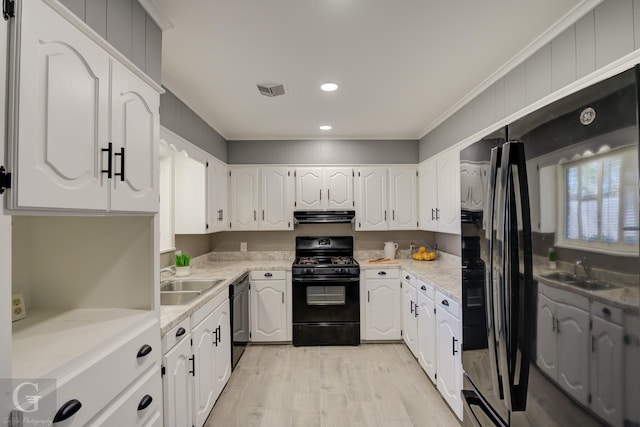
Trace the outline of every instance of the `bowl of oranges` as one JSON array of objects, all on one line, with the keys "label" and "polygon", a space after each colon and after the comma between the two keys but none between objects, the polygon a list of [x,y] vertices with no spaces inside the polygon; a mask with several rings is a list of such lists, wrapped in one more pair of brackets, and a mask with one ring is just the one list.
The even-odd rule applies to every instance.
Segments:
[{"label": "bowl of oranges", "polygon": [[412,259],[419,261],[434,261],[437,257],[437,253],[436,249],[432,249],[424,245],[421,245],[414,250],[412,254]]}]

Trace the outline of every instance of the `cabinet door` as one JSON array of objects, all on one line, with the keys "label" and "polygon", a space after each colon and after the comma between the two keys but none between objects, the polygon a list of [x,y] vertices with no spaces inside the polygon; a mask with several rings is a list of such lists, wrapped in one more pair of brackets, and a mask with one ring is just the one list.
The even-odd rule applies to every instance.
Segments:
[{"label": "cabinet door", "polygon": [[324,173],[324,186],[326,189],[326,207],[329,209],[353,209],[354,205],[353,200],[353,169],[349,168],[325,168]]},{"label": "cabinet door", "polygon": [[461,395],[461,360],[460,356],[461,344],[459,337],[460,321],[444,310],[437,309],[436,319],[437,325],[437,387],[442,396],[459,418],[461,418],[462,408]]},{"label": "cabinet door", "polygon": [[215,362],[216,348],[214,344],[218,325],[214,313],[210,313],[205,319],[192,329],[193,349],[193,367],[195,371],[193,375],[193,419],[195,427],[201,427],[204,423],[210,412],[215,402],[217,396],[216,391],[216,380],[215,376],[216,368]]},{"label": "cabinet door", "polygon": [[163,356],[162,363],[165,369],[165,373],[162,378],[163,382],[164,408],[164,423],[165,427],[176,427],[189,426],[193,425],[192,418],[193,414],[192,401],[192,375],[191,344],[188,335]]},{"label": "cabinet door", "polygon": [[388,201],[387,168],[363,168],[358,172],[359,192],[357,201],[356,199],[357,230],[361,231],[372,230],[385,230],[388,228],[387,221],[388,221],[387,212]]},{"label": "cabinet door", "polygon": [[436,211],[438,194],[437,179],[437,168],[435,160],[427,160],[419,169],[419,183],[418,187],[419,191],[419,225],[421,230],[432,231],[437,231]]},{"label": "cabinet door", "polygon": [[13,25],[14,32],[20,27],[19,41],[19,52],[13,52],[20,66],[18,86],[9,117],[10,157],[12,161],[13,183],[12,198],[8,203],[15,208],[51,208],[107,211],[109,178],[100,171],[107,168],[109,157],[101,151],[108,147],[109,101],[109,56],[42,1],[29,1],[21,3],[22,15],[21,26]]},{"label": "cabinet door", "polygon": [[318,210],[323,208],[322,192],[324,184],[324,172],[323,168],[315,167],[317,168],[298,168],[295,172],[295,182],[296,186],[295,193],[295,208],[298,210]]},{"label": "cabinet door", "polygon": [[371,279],[366,281],[366,309],[365,316],[366,322],[365,335],[365,339],[370,340],[395,340],[401,338],[401,319],[400,306],[401,294],[398,279]]},{"label": "cabinet door", "polygon": [[436,217],[438,224],[438,230],[447,233],[460,233],[460,191],[459,154],[459,150],[453,150],[438,157],[437,161],[438,177],[437,181],[438,185],[437,191],[438,199]]},{"label": "cabinet door", "polygon": [[231,170],[230,188],[231,198],[231,221],[230,228],[232,231],[243,230],[258,230],[258,172],[257,168],[235,168]]},{"label": "cabinet door", "polygon": [[174,157],[177,153],[164,140],[160,140],[159,187],[160,196],[159,215],[159,232],[160,252],[173,250],[175,247],[174,214],[175,216],[174,201],[174,179],[175,161]]},{"label": "cabinet door", "polygon": [[230,309],[229,300],[227,300],[216,309],[213,314],[217,325],[215,336],[217,340],[215,344],[215,388],[214,401],[219,396],[231,375],[231,350],[232,340],[230,328]]},{"label": "cabinet door", "polygon": [[179,152],[174,157],[174,212],[175,218],[174,229],[176,234],[200,234],[207,233],[206,179],[207,169],[205,164],[188,156],[187,152]]},{"label": "cabinet door", "polygon": [[589,313],[573,306],[556,302],[556,310],[558,341],[557,339],[558,353],[557,357],[558,363],[558,384],[583,405],[588,406],[589,384],[589,366],[590,352]]},{"label": "cabinet door", "polygon": [[261,230],[287,230],[293,228],[293,221],[292,216],[293,208],[291,205],[290,184],[291,172],[286,168],[262,168],[260,173],[261,191],[261,209],[259,221]]},{"label": "cabinet door", "polygon": [[391,201],[390,206],[391,210],[390,229],[399,230],[417,230],[418,220],[417,214],[418,210],[417,203],[417,172],[415,168],[391,168],[389,172],[390,176],[390,197]]},{"label": "cabinet door", "polygon": [[436,345],[437,341],[436,334],[435,302],[418,291],[418,355],[417,353],[418,362],[434,384],[436,383]]},{"label": "cabinet door", "polygon": [[592,330],[591,334],[592,348],[590,365],[591,369],[591,377],[590,390],[592,398],[590,406],[592,410],[611,425],[618,426],[623,424],[623,405],[622,400],[624,380],[623,375],[623,328],[594,315],[592,319]]},{"label": "cabinet door", "polygon": [[227,231],[228,217],[227,201],[228,193],[228,168],[222,163],[209,158],[207,171],[208,181],[207,196],[208,216],[209,232]]},{"label": "cabinet door", "polygon": [[537,366],[550,377],[557,380],[557,339],[555,317],[555,303],[542,294],[538,294],[537,323]]},{"label": "cabinet door", "polygon": [[251,318],[252,328],[251,339],[255,342],[286,341],[287,337],[286,320],[287,322],[286,295],[286,284],[285,280],[251,281]]},{"label": "cabinet door", "polygon": [[416,303],[416,288],[403,279],[402,284],[402,336],[405,343],[415,357],[417,354],[417,332]]},{"label": "cabinet door", "polygon": [[111,210],[126,211],[157,212],[159,208],[158,189],[159,174],[158,170],[159,156],[158,142],[159,138],[159,94],[118,62],[112,60],[111,99],[111,141],[113,142],[114,154],[111,202]]}]

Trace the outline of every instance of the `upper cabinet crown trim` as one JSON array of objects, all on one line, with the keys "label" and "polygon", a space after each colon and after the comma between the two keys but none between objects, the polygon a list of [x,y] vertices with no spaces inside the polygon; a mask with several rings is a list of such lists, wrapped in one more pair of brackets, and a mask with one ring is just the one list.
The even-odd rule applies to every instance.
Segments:
[{"label": "upper cabinet crown trim", "polygon": [[102,48],[109,54],[156,91],[161,94],[166,91],[155,81],[139,68],[130,60],[115,48],[96,32],[57,0],[39,0],[50,7],[71,24],[79,30]]}]

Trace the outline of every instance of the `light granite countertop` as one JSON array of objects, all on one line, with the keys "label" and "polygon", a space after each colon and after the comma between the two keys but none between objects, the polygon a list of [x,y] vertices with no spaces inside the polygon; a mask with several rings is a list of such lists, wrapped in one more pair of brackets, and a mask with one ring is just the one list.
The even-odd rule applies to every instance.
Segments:
[{"label": "light granite countertop", "polygon": [[[208,258],[201,259],[196,263],[192,265],[191,274],[185,279],[224,279],[224,281],[205,292],[187,305],[161,306],[161,334],[165,334],[170,330],[222,292],[227,292],[228,286],[247,272],[259,270],[276,270],[287,271],[291,270],[293,259],[253,260],[220,260]],[[436,289],[459,303],[461,302],[461,272],[458,257],[451,256],[445,259],[439,259],[435,261],[415,261],[407,259],[398,259],[396,264],[369,264],[366,259],[358,260],[362,269],[391,268],[402,269],[433,285]],[[169,275],[163,275],[163,279],[176,278]]]}]

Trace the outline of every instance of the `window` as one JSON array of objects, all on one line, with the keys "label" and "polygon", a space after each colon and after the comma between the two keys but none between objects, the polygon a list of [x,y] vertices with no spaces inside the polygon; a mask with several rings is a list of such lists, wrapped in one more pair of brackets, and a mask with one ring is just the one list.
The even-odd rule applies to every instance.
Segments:
[{"label": "window", "polygon": [[558,245],[622,253],[637,254],[639,238],[638,185],[638,154],[636,146],[623,148],[565,163],[561,166],[563,178],[563,208],[560,215],[561,232],[558,236]]}]

